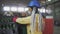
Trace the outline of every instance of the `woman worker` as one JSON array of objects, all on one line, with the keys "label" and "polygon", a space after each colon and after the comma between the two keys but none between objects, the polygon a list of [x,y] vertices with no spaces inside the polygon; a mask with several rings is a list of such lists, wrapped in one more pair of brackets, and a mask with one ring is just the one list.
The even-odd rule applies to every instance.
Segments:
[{"label": "woman worker", "polygon": [[[31,8],[29,8],[28,12],[25,12],[28,14],[25,14],[29,16],[27,17],[21,18],[17,18],[16,21],[19,25],[22,24],[26,25],[27,27],[27,34],[31,34],[31,29],[30,25],[31,21],[30,23],[31,19],[31,14],[33,9]],[[42,34],[42,30],[41,32],[38,32],[38,20],[39,14],[36,14],[36,28],[35,32],[32,33],[37,34]],[[21,29],[22,28],[18,28],[21,30],[19,30],[19,34],[21,34],[21,31],[23,33]],[[44,22],[43,19],[42,21]],[[21,27],[20,25],[19,27]],[[25,34],[25,33],[24,32],[24,34]]]}]

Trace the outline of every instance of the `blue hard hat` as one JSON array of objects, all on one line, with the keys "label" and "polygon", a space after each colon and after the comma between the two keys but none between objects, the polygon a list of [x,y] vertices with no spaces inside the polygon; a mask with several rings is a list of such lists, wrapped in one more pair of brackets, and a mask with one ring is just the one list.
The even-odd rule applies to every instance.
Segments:
[{"label": "blue hard hat", "polygon": [[30,7],[38,7],[39,8],[40,7],[40,3],[36,0],[31,0],[33,1],[29,1],[31,2],[27,5]]}]

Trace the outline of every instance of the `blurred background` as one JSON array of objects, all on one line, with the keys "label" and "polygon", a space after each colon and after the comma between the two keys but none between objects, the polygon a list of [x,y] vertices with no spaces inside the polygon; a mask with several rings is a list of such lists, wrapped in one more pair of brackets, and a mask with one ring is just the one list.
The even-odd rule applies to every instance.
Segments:
[{"label": "blurred background", "polygon": [[[32,14],[30,13],[31,12],[31,9],[28,7],[28,4],[31,0],[0,0],[0,23],[3,23],[4,26],[4,22],[9,22],[9,23],[12,23],[13,22],[12,19],[15,15],[19,17],[27,17],[27,16],[30,16]],[[38,8],[38,11],[40,11],[45,17],[46,15],[52,15],[54,17],[54,34],[60,34],[60,0],[38,0],[40,2],[40,6],[43,6],[41,8]],[[50,11],[48,12],[48,11]],[[30,12],[29,11],[30,11]]]}]

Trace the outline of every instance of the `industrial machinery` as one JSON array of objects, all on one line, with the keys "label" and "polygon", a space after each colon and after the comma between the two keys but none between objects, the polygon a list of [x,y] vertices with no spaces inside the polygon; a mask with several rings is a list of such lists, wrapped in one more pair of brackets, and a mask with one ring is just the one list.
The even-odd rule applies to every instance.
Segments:
[{"label": "industrial machinery", "polygon": [[12,18],[14,17],[12,16],[1,15],[0,18],[1,18],[0,21],[0,34],[18,34],[17,27],[16,23],[14,22],[13,22]]},{"label": "industrial machinery", "polygon": [[0,22],[0,34],[18,34],[17,29],[17,27],[15,23],[11,22],[7,23],[9,22]]}]

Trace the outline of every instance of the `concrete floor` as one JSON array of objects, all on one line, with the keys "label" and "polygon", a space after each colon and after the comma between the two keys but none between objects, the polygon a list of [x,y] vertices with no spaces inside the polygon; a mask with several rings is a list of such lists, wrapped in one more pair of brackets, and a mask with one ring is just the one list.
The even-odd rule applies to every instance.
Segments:
[{"label": "concrete floor", "polygon": [[60,34],[60,26],[54,26],[54,34]]}]

